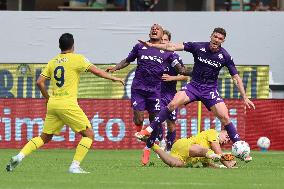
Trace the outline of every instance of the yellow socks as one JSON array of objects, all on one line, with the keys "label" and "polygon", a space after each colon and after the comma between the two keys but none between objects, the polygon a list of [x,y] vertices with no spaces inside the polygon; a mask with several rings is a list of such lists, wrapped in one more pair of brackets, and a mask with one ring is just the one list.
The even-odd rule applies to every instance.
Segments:
[{"label": "yellow socks", "polygon": [[79,163],[83,160],[88,151],[92,144],[93,140],[87,137],[83,137],[80,141],[76,149],[75,155],[74,156],[73,161],[75,161]]},{"label": "yellow socks", "polygon": [[30,153],[39,148],[44,144],[43,139],[42,141],[41,137],[37,136],[39,137],[32,138],[23,148],[20,152],[21,153],[25,156],[29,155]]}]

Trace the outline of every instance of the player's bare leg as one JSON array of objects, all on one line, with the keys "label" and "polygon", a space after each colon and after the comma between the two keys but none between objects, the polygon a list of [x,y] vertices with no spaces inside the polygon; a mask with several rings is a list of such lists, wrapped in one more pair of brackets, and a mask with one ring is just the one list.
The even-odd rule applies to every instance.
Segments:
[{"label": "player's bare leg", "polygon": [[72,162],[69,168],[69,172],[72,173],[90,173],[85,171],[80,167],[80,164],[86,155],[89,150],[89,149],[91,146],[94,138],[94,134],[93,129],[89,128],[86,128],[88,129],[79,132],[82,136],[82,138],[77,146],[75,154]]},{"label": "player's bare leg", "polygon": [[167,153],[163,150],[156,144],[154,144],[154,146],[152,148],[155,152],[156,153],[160,156],[160,158],[163,162],[171,167],[185,167],[185,163],[181,160],[175,157],[174,157]]},{"label": "player's bare leg", "polygon": [[[224,102],[220,102],[211,107],[211,110],[216,117],[221,121],[222,127],[223,125],[226,131],[227,129],[228,134],[230,138],[233,143],[240,140],[240,137],[235,127],[231,121],[229,117],[228,111],[227,107]],[[248,156],[241,160],[243,160],[246,162],[248,162],[252,160],[252,157],[250,156]]]},{"label": "player's bare leg", "polygon": [[142,130],[143,123],[144,119],[144,111],[133,110],[133,121],[136,127],[136,131],[139,132]]},{"label": "player's bare leg", "polygon": [[39,148],[43,145],[47,143],[52,139],[53,135],[54,134],[50,134],[42,133],[40,136],[36,137],[35,137],[29,141],[17,155],[12,157],[6,167],[6,170],[9,171],[13,171],[20,163],[25,157],[34,151]]}]

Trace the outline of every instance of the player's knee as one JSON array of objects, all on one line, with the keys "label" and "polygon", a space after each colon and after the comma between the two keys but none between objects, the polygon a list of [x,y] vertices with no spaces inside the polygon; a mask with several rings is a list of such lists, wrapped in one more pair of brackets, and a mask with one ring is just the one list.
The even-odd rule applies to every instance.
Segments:
[{"label": "player's knee", "polygon": [[167,107],[168,107],[169,111],[172,112],[177,108],[177,107],[176,103],[172,102],[170,102]]},{"label": "player's knee", "polygon": [[92,141],[94,138],[94,133],[93,129],[89,128],[88,128],[85,130],[80,132],[80,133],[83,137],[87,137],[91,139]]},{"label": "player's knee", "polygon": [[176,130],[175,126],[175,122],[173,121],[168,121],[167,124],[167,128],[169,132],[174,132]]},{"label": "player's knee", "polygon": [[53,134],[48,134],[42,133],[40,136],[44,143],[45,144],[51,141],[51,140],[53,136]]},{"label": "player's knee", "polygon": [[94,132],[92,132],[86,136],[92,140],[94,139]]}]

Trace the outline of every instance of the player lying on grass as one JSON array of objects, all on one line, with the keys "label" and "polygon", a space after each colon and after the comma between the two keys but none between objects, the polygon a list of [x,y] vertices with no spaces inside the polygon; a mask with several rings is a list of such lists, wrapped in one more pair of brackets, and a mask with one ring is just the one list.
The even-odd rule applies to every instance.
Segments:
[{"label": "player lying on grass", "polygon": [[[163,162],[171,167],[184,167],[193,166],[200,162],[206,167],[220,168],[224,167],[229,168],[236,168],[236,161],[234,161],[234,156],[230,154],[223,154],[221,146],[230,142],[230,139],[227,133],[227,131],[223,130],[220,133],[213,129],[209,129],[189,138],[183,138],[176,141],[173,145],[171,150],[169,154],[163,150],[156,144],[152,147],[153,151],[157,153],[160,157]],[[217,162],[219,161],[224,165],[219,165],[213,162]]]}]

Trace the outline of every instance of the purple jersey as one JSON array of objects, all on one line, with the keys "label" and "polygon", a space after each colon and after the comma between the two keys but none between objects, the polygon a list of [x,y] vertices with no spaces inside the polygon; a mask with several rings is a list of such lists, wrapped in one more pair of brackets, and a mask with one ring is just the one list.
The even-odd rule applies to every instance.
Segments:
[{"label": "purple jersey", "polygon": [[209,42],[186,42],[188,43],[184,43],[184,50],[189,52],[193,54],[194,60],[194,65],[192,73],[192,77],[191,81],[193,81],[197,83],[202,86],[212,87],[216,87],[219,73],[222,67],[226,66],[228,69],[231,76],[232,76],[238,73],[232,58],[227,52],[224,48],[220,47],[220,50],[217,52],[212,52],[209,48]]},{"label": "purple jersey", "polygon": [[135,72],[135,76],[133,80],[131,88],[134,89],[138,89],[151,92],[156,91],[160,91],[161,89],[161,78],[164,71],[164,69],[167,65],[168,64],[174,61],[175,56],[173,56],[173,52],[171,52],[160,50],[156,48],[150,47],[146,47],[142,44],[138,42],[133,48],[126,59],[127,62],[133,62],[136,58],[137,60],[137,67]]}]

